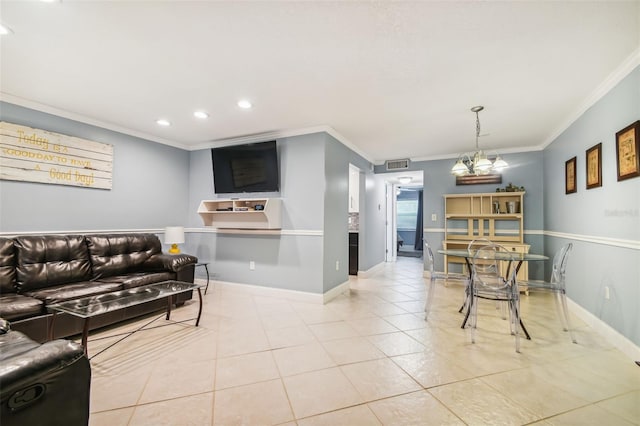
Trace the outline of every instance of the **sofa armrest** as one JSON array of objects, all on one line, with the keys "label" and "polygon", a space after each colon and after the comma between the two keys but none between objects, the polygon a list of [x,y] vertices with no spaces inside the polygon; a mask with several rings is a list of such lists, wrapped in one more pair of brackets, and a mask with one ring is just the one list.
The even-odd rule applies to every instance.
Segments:
[{"label": "sofa armrest", "polygon": [[45,419],[54,424],[80,425],[88,423],[91,373],[89,361],[84,354],[82,346],[76,343],[64,340],[54,340],[34,347],[26,351],[4,359],[0,366],[0,394],[2,408],[0,422],[3,426],[33,424],[39,424]]},{"label": "sofa armrest", "polygon": [[183,254],[174,255],[161,253],[154,255],[147,260],[144,265],[145,269],[156,270],[164,270],[171,271],[176,273],[189,266],[195,265],[198,261],[197,257],[191,255]]}]

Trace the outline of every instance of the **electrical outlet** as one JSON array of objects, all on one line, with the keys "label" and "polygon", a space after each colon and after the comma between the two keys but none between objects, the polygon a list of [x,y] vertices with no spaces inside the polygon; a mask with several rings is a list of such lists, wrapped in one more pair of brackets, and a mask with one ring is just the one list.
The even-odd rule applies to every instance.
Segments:
[{"label": "electrical outlet", "polygon": [[339,271],[339,261],[336,261],[336,266],[335,264],[336,271]]},{"label": "electrical outlet", "polygon": [[255,263],[254,261],[250,261],[249,264],[249,269],[251,270],[255,270]]},{"label": "electrical outlet", "polygon": [[431,216],[431,220],[434,222],[438,221],[437,220],[437,214],[433,213]]},{"label": "electrical outlet", "polygon": [[610,290],[608,286],[606,286],[604,287],[605,293],[605,299],[608,300],[610,299]]}]

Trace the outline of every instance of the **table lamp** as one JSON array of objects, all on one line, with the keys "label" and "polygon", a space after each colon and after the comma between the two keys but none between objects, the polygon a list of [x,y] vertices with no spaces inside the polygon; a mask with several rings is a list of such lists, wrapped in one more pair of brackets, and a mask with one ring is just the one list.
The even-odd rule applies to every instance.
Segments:
[{"label": "table lamp", "polygon": [[165,244],[171,244],[171,247],[168,252],[171,254],[179,254],[180,252],[178,245],[185,242],[184,235],[184,227],[180,226],[170,226],[165,228],[164,238]]}]

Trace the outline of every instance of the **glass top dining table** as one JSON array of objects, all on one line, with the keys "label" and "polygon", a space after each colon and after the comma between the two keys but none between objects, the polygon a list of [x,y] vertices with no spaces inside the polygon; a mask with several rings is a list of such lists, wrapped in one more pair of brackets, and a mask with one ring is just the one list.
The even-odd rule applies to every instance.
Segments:
[{"label": "glass top dining table", "polygon": [[[527,261],[540,261],[549,260],[548,256],[537,254],[523,253],[508,251],[503,251],[483,250],[479,257],[483,259],[510,261],[516,261],[520,262]],[[449,256],[462,257],[466,259],[473,258],[478,250],[474,249],[439,249],[438,253]]]},{"label": "glass top dining table", "polygon": [[[514,263],[515,272],[514,277],[516,276],[523,262],[528,261],[540,261],[549,260],[548,256],[538,254],[524,253],[509,251],[482,250],[478,257],[480,259],[505,261],[509,262],[509,269]],[[471,261],[479,250],[475,249],[439,249],[437,253],[445,255],[464,258],[467,264],[470,283],[472,270]],[[466,313],[461,328],[465,328],[470,312],[470,305],[468,304]],[[526,338],[530,340],[530,336],[521,320],[521,325]]]}]

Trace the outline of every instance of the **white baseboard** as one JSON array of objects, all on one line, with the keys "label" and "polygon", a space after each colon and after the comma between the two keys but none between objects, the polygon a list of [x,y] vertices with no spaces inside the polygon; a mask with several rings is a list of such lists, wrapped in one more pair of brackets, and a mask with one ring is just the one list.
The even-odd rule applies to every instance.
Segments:
[{"label": "white baseboard", "polygon": [[[640,348],[627,338],[611,327],[603,321],[567,297],[569,310],[588,325],[597,333],[603,337],[606,341],[614,346],[634,361],[640,361]],[[423,276],[429,278],[429,271],[424,271]]]},{"label": "white baseboard", "polygon": [[323,294],[323,303],[325,304],[342,294],[350,290],[350,283],[348,280],[328,291]]},{"label": "white baseboard", "polygon": [[384,261],[377,264],[365,271],[358,271],[358,277],[365,278],[367,278],[373,275],[379,270],[383,268],[386,262],[385,263]]},{"label": "white baseboard", "polygon": [[567,299],[569,310],[593,329],[597,333],[603,337],[607,341],[633,360],[636,361],[640,361],[640,348],[627,338],[600,319],[575,302],[568,298]]},{"label": "white baseboard", "polygon": [[[269,297],[278,297],[288,300],[306,303],[323,304],[328,302],[343,293],[349,290],[349,280],[322,294],[311,293],[293,290],[259,286],[249,284],[211,280],[209,285],[210,289],[217,288],[249,295]],[[206,279],[196,278],[195,282],[202,285],[206,285]]]}]

